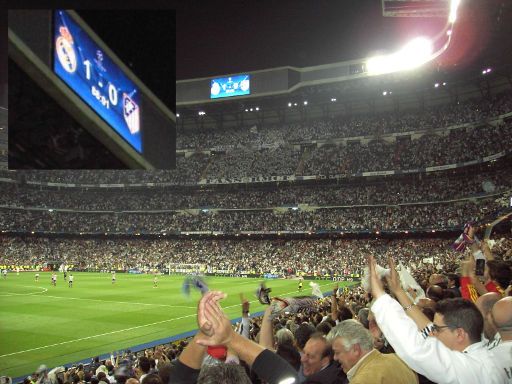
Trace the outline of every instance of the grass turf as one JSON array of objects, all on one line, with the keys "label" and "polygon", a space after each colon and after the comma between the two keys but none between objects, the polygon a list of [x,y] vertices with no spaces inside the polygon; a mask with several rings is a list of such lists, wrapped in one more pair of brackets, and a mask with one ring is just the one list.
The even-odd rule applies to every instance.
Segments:
[{"label": "grass turf", "polygon": [[[153,288],[153,275],[117,274],[117,283],[111,284],[111,275],[107,273],[74,273],[75,281],[72,289],[63,279],[63,274],[59,273],[56,288],[50,285],[50,273],[41,273],[39,282],[34,281],[34,273],[24,272],[18,276],[14,273],[9,273],[6,279],[0,277],[0,374],[15,377],[30,374],[42,363],[52,367],[86,359],[98,355],[131,348],[144,343],[166,338],[196,329],[196,304],[200,294],[194,291],[189,299],[181,293],[182,276],[159,276],[158,288]],[[210,289],[225,291],[228,295],[221,305],[231,319],[241,317],[240,292],[251,301],[251,314],[265,309],[256,299],[254,293],[261,279],[210,277],[206,279]],[[266,283],[272,288],[272,296],[299,296],[297,280],[271,280]],[[332,288],[333,283],[328,281],[318,281],[324,292]],[[302,295],[312,293],[306,282]]]}]

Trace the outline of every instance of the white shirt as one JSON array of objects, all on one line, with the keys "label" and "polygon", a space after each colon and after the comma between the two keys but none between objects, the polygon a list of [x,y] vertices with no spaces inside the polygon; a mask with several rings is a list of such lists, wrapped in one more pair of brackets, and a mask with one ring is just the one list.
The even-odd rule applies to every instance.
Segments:
[{"label": "white shirt", "polygon": [[413,370],[439,384],[478,384],[482,383],[489,384],[508,384],[507,378],[502,369],[498,367],[494,353],[488,350],[482,342],[475,343],[467,347],[463,352],[451,350],[435,337],[423,338],[413,320],[408,317],[399,303],[386,294],[376,300],[371,309],[381,330],[394,349],[397,355]]},{"label": "white shirt", "polygon": [[512,339],[507,341],[502,341],[490,349],[494,354],[496,363],[505,373],[507,376],[509,384],[512,384]]}]

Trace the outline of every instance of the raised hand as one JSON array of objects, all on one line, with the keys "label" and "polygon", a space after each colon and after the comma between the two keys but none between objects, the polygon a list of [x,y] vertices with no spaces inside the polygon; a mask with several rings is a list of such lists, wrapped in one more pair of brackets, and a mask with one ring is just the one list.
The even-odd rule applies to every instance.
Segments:
[{"label": "raised hand", "polygon": [[374,298],[378,298],[386,293],[384,291],[382,282],[379,277],[376,271],[376,262],[373,256],[369,256],[368,259],[370,275],[371,292]]},{"label": "raised hand", "polygon": [[394,293],[401,289],[400,279],[398,274],[396,270],[396,266],[391,256],[388,256],[388,262],[390,270],[390,275],[386,276],[386,280],[389,287],[392,293],[393,292]]}]

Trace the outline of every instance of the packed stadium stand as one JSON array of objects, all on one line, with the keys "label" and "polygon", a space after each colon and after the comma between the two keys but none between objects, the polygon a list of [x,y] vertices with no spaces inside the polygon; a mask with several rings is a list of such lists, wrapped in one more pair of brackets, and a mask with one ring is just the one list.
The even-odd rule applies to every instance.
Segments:
[{"label": "packed stadium stand", "polygon": [[[2,282],[10,282],[12,272],[78,272],[102,282],[103,274],[113,278],[101,290],[101,295],[83,299],[115,303],[115,274],[155,275],[152,288],[157,288],[157,275],[181,275],[201,293],[200,304],[180,307],[194,311],[183,316],[195,335],[174,335],[165,342],[135,338],[132,351],[103,351],[103,336],[123,330],[102,333],[101,324],[111,307],[103,302],[97,308],[100,345],[66,360],[60,350],[58,357],[68,368],[40,366],[32,375],[15,378],[26,384],[95,384],[252,383],[459,383],[511,383],[510,357],[512,313],[512,86],[510,65],[497,66],[483,81],[480,73],[471,70],[446,72],[432,66],[420,73],[365,77],[349,63],[349,77],[334,81],[300,87],[287,93],[218,102],[185,102],[177,106],[177,160],[175,170],[7,170],[7,126],[0,122],[0,269],[5,271]],[[241,304],[220,307],[221,293],[208,291],[206,283],[216,278],[244,278],[257,289],[257,298],[241,298]],[[149,324],[168,321],[173,303],[151,292],[158,303],[136,303],[120,317],[126,322],[140,310]],[[259,282],[264,280],[276,293],[278,281],[299,283],[291,297],[276,297]],[[166,307],[163,317],[153,319],[145,304]],[[68,312],[75,297],[69,297],[60,310]],[[41,107],[40,118],[48,118],[52,107]],[[249,307],[262,304],[265,312],[251,313]],[[42,143],[58,152],[60,143]],[[204,346],[229,346],[221,352]],[[26,129],[27,140],[40,141]],[[67,124],[61,116],[54,116],[56,123]],[[128,330],[146,325],[125,324]],[[485,260],[481,276],[476,268]],[[129,296],[120,302],[131,305]]]}]

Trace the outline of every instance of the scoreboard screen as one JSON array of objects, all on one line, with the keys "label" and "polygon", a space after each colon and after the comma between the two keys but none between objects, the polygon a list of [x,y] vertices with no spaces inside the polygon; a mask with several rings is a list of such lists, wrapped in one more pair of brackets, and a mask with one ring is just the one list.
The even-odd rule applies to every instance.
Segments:
[{"label": "scoreboard screen", "polygon": [[68,12],[61,10],[56,10],[54,16],[53,39],[53,69],[57,76],[61,79],[122,137],[127,142],[140,153],[142,152],[141,118],[141,96],[139,90],[135,85],[113,61],[83,29],[75,22]]},{"label": "scoreboard screen", "polygon": [[211,92],[210,97],[211,99],[228,97],[246,95],[250,94],[250,75],[246,74],[228,77],[218,78],[211,80]]}]

